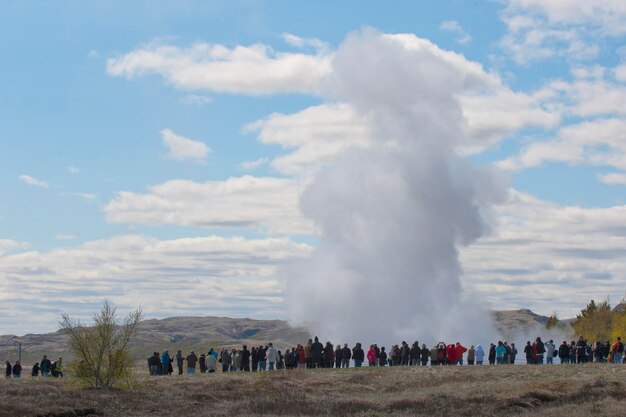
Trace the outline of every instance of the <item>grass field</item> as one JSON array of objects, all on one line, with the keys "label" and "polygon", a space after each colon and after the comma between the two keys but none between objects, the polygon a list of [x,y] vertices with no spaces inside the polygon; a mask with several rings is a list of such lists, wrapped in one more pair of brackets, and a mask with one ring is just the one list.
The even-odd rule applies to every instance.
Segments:
[{"label": "grass field", "polygon": [[581,365],[527,366],[421,367],[365,368],[344,370],[280,371],[257,373],[226,373],[151,378],[141,375],[140,388],[129,391],[78,390],[69,378],[41,380],[1,380],[0,385],[0,417],[29,416],[230,416],[407,416],[412,415],[435,416],[496,416],[513,415],[570,416],[617,416],[626,414],[626,365]]}]

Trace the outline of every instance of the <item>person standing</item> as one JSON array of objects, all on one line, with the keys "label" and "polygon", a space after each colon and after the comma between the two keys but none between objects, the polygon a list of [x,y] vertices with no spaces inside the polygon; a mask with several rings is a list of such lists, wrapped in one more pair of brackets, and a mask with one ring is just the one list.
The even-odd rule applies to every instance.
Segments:
[{"label": "person standing", "polygon": [[198,364],[199,362],[200,373],[206,373],[207,368],[206,365],[206,355],[203,353],[202,353],[199,358]]},{"label": "person standing", "polygon": [[40,363],[40,367],[42,375],[43,378],[47,378],[49,375],[51,370],[52,364],[50,360],[48,359],[46,355],[44,355]]},{"label": "person standing", "polygon": [[197,355],[195,354],[194,350],[191,350],[190,354],[186,357],[187,365],[186,374],[189,375],[193,375],[195,374],[195,370],[198,359]]},{"label": "person standing", "polygon": [[222,364],[222,370],[223,372],[227,372],[230,368],[231,360],[230,354],[227,348],[225,346],[222,351],[220,356],[220,360]]},{"label": "person standing", "polygon": [[497,347],[495,348],[496,352],[496,357],[497,363],[498,365],[502,365],[504,364],[506,349],[502,341],[499,341]]},{"label": "person standing", "polygon": [[[172,366],[172,362],[171,358],[167,349],[165,349],[162,354],[161,357],[161,362],[162,372],[161,370],[162,375],[171,375],[172,371],[171,372]],[[157,363],[158,361],[158,354],[154,353],[157,355]]]},{"label": "person standing", "polygon": [[40,369],[39,366],[39,362],[36,362],[33,366],[31,372],[31,376],[34,377],[38,377]]},{"label": "person standing", "polygon": [[256,347],[252,345],[251,350],[251,360],[252,366],[251,368],[252,372],[257,372],[258,368],[258,351]]},{"label": "person standing", "polygon": [[536,364],[542,365],[543,363],[544,355],[546,352],[545,345],[542,341],[540,337],[536,337]]},{"label": "person standing", "polygon": [[456,360],[456,364],[459,365],[463,365],[463,355],[468,349],[460,344],[459,342],[456,342],[455,346]]},{"label": "person standing", "polygon": [[621,337],[618,336],[616,341],[613,346],[613,363],[616,364],[621,364],[624,352],[624,345],[622,342]]},{"label": "person standing", "polygon": [[553,340],[549,340],[548,342],[544,344],[544,346],[546,350],[546,364],[553,364],[554,353],[556,350],[556,348],[553,342]]},{"label": "person standing", "polygon": [[305,356],[306,360],[306,368],[308,369],[312,368],[311,348],[313,343],[312,339],[309,339],[304,347]]},{"label": "person standing", "polygon": [[342,349],[340,344],[338,344],[336,345],[335,354],[335,368],[339,369],[340,367],[341,369],[342,355]]},{"label": "person standing", "polygon": [[385,346],[381,347],[378,356],[378,360],[379,366],[386,366],[387,362],[387,354],[385,350]]},{"label": "person standing", "polygon": [[183,373],[183,362],[184,360],[181,349],[180,351],[179,349],[176,355],[176,360],[178,371],[178,375],[182,375]]},{"label": "person standing", "polygon": [[305,369],[307,364],[307,362],[306,353],[304,347],[301,345],[299,343],[296,349],[297,359],[297,365],[298,369]]},{"label": "person standing", "polygon": [[317,336],[315,336],[313,344],[311,346],[311,357],[312,367],[315,368],[320,368],[321,366],[322,352],[323,354],[324,347],[320,341],[319,343],[319,340]]},{"label": "person standing", "polygon": [[324,346],[323,355],[324,358],[323,363],[323,367],[326,368],[332,368],[332,367],[334,360],[334,352],[332,344],[328,341],[327,342],[325,348]]},{"label": "person standing", "polygon": [[263,346],[259,346],[257,349],[258,366],[258,370],[261,371],[265,371],[266,369],[266,350]]},{"label": "person standing", "polygon": [[352,358],[354,361],[354,366],[357,367],[361,367],[363,362],[365,358],[365,354],[361,346],[361,343],[356,343],[355,347],[352,350]]},{"label": "person standing", "polygon": [[418,366],[420,365],[421,353],[421,349],[418,341],[415,341],[411,347],[410,352],[410,361],[409,361],[412,366]]},{"label": "person standing", "polygon": [[249,372],[250,370],[250,356],[251,356],[250,352],[247,347],[247,345],[243,345],[243,349],[240,353],[240,368],[238,368],[242,371]]},{"label": "person standing", "polygon": [[476,361],[476,365],[483,365],[483,362],[485,353],[482,347],[482,345],[478,344],[476,348],[475,357]]},{"label": "person standing", "polygon": [[474,345],[471,345],[467,352],[467,364],[470,365],[474,365],[475,359],[475,349]]},{"label": "person standing", "polygon": [[563,341],[563,342],[559,347],[558,351],[558,355],[560,359],[561,364],[567,364],[569,361],[569,356],[570,350],[567,341]]},{"label": "person standing", "polygon": [[349,368],[349,364],[352,357],[352,352],[349,347],[347,343],[345,343],[341,354],[341,364],[342,368]]},{"label": "person standing", "polygon": [[370,348],[367,353],[368,365],[371,366],[376,366],[376,360],[377,360],[376,356],[376,352],[374,348],[374,345],[371,345]]},{"label": "person standing", "polygon": [[218,359],[218,355],[216,351],[213,350],[213,348],[210,348],[206,357],[206,366],[208,373],[212,373],[216,372]]},{"label": "person standing", "polygon": [[421,365],[423,366],[427,366],[430,355],[430,351],[427,347],[426,344],[422,344],[421,353]]},{"label": "person standing", "polygon": [[12,374],[12,366],[11,364],[7,359],[6,364],[5,377],[8,379],[10,379]]},{"label": "person standing", "polygon": [[21,367],[20,361],[16,361],[14,365],[13,366],[12,372],[14,380],[15,379],[20,379],[21,377],[22,365]]},{"label": "person standing", "polygon": [[518,349],[517,351],[515,343],[511,343],[510,349],[511,349],[510,363],[513,364],[515,364],[517,353],[518,355]]},{"label": "person standing", "polygon": [[266,357],[268,364],[268,370],[270,371],[275,370],[275,366],[277,359],[277,352],[275,348],[273,347],[273,343],[270,342],[268,345],[268,348],[266,352]]},{"label": "person standing", "polygon": [[494,344],[492,343],[491,342],[490,347],[488,354],[488,360],[490,365],[494,365],[496,360],[496,348]]}]

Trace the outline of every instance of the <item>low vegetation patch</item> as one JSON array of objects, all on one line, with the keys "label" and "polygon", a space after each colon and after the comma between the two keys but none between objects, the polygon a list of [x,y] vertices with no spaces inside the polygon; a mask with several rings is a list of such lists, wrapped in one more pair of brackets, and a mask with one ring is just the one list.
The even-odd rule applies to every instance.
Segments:
[{"label": "low vegetation patch", "polygon": [[59,417],[64,416],[228,416],[402,416],[414,415],[435,416],[470,416],[531,415],[576,417],[581,416],[615,416],[626,411],[626,366],[602,364],[522,366],[364,368],[343,370],[280,371],[253,373],[226,373],[148,378],[139,374],[147,382],[135,388],[123,390],[93,389],[76,389],[70,378],[41,380],[0,380],[0,417],[29,416]]}]

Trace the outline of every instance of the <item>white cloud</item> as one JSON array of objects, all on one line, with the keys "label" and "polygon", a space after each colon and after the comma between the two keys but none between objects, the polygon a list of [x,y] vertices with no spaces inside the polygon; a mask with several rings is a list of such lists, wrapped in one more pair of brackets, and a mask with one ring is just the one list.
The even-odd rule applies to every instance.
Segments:
[{"label": "white cloud", "polygon": [[269,162],[269,158],[267,157],[263,157],[256,160],[250,161],[245,161],[239,164],[239,168],[243,170],[248,170],[246,171],[254,170],[265,164]]},{"label": "white cloud", "polygon": [[47,182],[40,180],[37,179],[28,175],[21,175],[20,177],[19,175],[19,180],[31,186],[35,186],[45,188],[47,189],[51,187],[50,186]]},{"label": "white cloud", "polygon": [[619,169],[626,170],[626,119],[614,118],[606,118],[587,121],[562,127],[554,138],[548,140],[533,142],[523,148],[518,155],[507,159],[500,164],[502,168],[517,169],[540,166],[548,162],[561,162],[573,165],[586,165],[611,167]]},{"label": "white cloud", "polygon": [[222,228],[254,228],[264,232],[284,234],[309,234],[314,231],[310,222],[303,218],[299,210],[299,199],[303,184],[295,180],[263,177],[242,176],[220,181],[209,181],[202,183],[185,180],[174,180],[150,187],[150,193],[142,194],[122,191],[104,208],[108,221],[115,223],[144,224],[172,224],[199,227]]},{"label": "white cloud", "polygon": [[598,177],[599,181],[605,184],[610,185],[626,185],[626,173],[609,173],[605,174],[599,174]]},{"label": "white cloud", "polygon": [[325,164],[331,163],[337,154],[349,147],[367,147],[370,139],[366,120],[357,114],[352,107],[346,104],[334,103],[310,107],[294,114],[285,114],[275,113],[266,118],[250,124],[244,127],[244,132],[258,132],[258,138],[263,144],[278,145],[292,152],[276,157],[272,162],[272,167],[282,173],[295,175],[310,174],[316,171]]},{"label": "white cloud", "polygon": [[26,249],[29,247],[28,243],[22,242],[18,242],[14,240],[8,239],[0,239],[0,256],[4,255],[4,254],[10,250],[17,249]]},{"label": "white cloud", "polygon": [[[550,314],[556,310],[562,318],[572,317],[591,299],[604,298],[608,293],[615,297],[623,295],[624,288],[623,273],[626,263],[626,205],[606,208],[586,208],[571,206],[562,206],[540,200],[524,193],[512,191],[509,201],[496,209],[496,221],[491,234],[480,239],[477,243],[461,250],[466,285],[484,295],[495,309],[531,308],[541,313]],[[568,293],[567,300],[562,297],[563,293]]]},{"label": "white cloud", "polygon": [[286,53],[276,52],[266,45],[237,46],[231,49],[219,44],[198,43],[185,49],[170,45],[150,44],[116,58],[107,60],[107,70],[110,75],[132,78],[149,74],[158,74],[177,87],[189,90],[207,90],[221,92],[260,94],[288,92],[311,92],[316,90],[319,83],[330,71],[330,56],[323,52],[312,55],[300,53]]},{"label": "white cloud", "polygon": [[56,241],[57,240],[72,240],[76,239],[76,236],[72,234],[59,234],[55,236]]},{"label": "white cloud", "polygon": [[510,53],[514,60],[520,63],[557,56],[573,59],[586,59],[595,57],[599,51],[598,41],[606,37],[620,37],[626,34],[626,4],[621,0],[599,0],[595,1],[581,0],[505,0],[506,6],[502,17],[509,31],[501,41],[501,46]]},{"label": "white cloud", "polygon": [[206,105],[211,103],[212,101],[211,97],[201,95],[197,95],[192,94],[182,97],[179,101],[183,104],[201,106]]},{"label": "white cloud", "polygon": [[459,36],[454,40],[459,44],[464,45],[470,43],[472,39],[470,35],[466,32],[458,22],[454,20],[446,20],[441,23],[439,27],[442,30],[448,31]]},{"label": "white cloud", "polygon": [[211,150],[206,144],[181,136],[166,128],[161,131],[163,143],[168,149],[169,153],[166,155],[170,158],[179,161],[184,161],[205,162]]},{"label": "white cloud", "polygon": [[77,167],[73,166],[69,166],[65,169],[70,173],[72,174],[76,174],[80,173],[80,169]]},{"label": "white cloud", "polygon": [[283,33],[282,37],[285,42],[292,46],[300,48],[308,46],[312,47],[316,49],[325,51],[330,49],[330,45],[316,38],[304,38],[288,33]]},{"label": "white cloud", "polygon": [[64,192],[59,194],[62,196],[70,196],[79,197],[81,198],[89,201],[93,201],[97,199],[97,195],[95,194],[90,193],[70,192]]},{"label": "white cloud", "polygon": [[92,59],[96,59],[100,58],[100,54],[99,52],[95,50],[92,50],[88,52],[88,57]]},{"label": "white cloud", "polygon": [[[0,324],[0,334],[33,331],[55,331],[61,313],[66,312],[81,319],[89,318],[106,297],[123,310],[142,304],[147,317],[163,317],[181,315],[194,315],[249,316],[275,318],[283,312],[282,299],[282,284],[275,276],[278,268],[291,259],[307,256],[311,249],[308,245],[295,243],[287,239],[246,239],[239,237],[226,238],[215,236],[162,240],[143,236],[132,235],[85,243],[75,247],[54,249],[44,253],[32,252],[1,256],[0,261],[0,315],[4,318]],[[40,306],[41,299],[46,300],[45,306]]]},{"label": "white cloud", "polygon": [[614,73],[616,80],[623,82],[626,82],[626,64],[622,64],[614,69]]}]

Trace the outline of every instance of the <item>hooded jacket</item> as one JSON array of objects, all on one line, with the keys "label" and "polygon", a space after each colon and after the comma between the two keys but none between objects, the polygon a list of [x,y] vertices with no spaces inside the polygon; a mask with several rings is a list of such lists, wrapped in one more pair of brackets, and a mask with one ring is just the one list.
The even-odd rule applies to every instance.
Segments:
[{"label": "hooded jacket", "polygon": [[478,344],[480,345],[477,345],[475,353],[475,358],[477,362],[483,362],[484,357],[485,353],[482,347],[482,345]]}]

